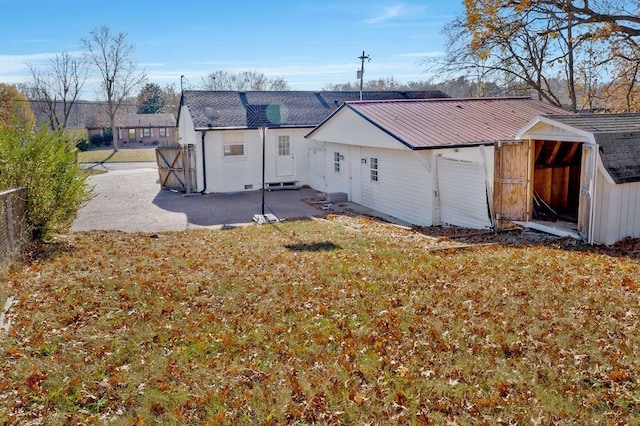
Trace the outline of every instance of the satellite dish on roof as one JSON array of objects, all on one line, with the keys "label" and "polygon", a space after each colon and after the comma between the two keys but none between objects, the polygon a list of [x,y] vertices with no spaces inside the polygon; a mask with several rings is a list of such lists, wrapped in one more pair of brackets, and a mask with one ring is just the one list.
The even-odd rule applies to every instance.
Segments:
[{"label": "satellite dish on roof", "polygon": [[207,107],[204,109],[204,113],[208,120],[211,122],[214,120],[219,119],[221,116],[220,112],[211,107]]}]

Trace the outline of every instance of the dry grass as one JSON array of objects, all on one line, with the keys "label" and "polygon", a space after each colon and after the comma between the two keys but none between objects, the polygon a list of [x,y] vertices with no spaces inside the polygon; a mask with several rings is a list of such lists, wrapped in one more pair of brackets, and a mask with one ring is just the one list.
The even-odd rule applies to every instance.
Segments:
[{"label": "dry grass", "polygon": [[105,148],[103,149],[96,149],[78,153],[78,161],[83,163],[116,162],[155,162],[156,160],[155,148],[121,148],[115,153],[112,148]]},{"label": "dry grass", "polygon": [[198,231],[152,235],[96,232],[70,235],[34,254],[40,256],[8,274],[1,294],[14,296],[18,302],[9,310],[13,328],[2,339],[0,349],[0,421],[7,424],[71,424],[109,421],[118,424],[365,424],[617,424],[640,423],[640,325],[639,262],[636,258],[586,250],[569,250],[548,245],[466,245],[443,238],[434,238],[361,219],[335,216],[326,221],[303,221],[222,231]]}]

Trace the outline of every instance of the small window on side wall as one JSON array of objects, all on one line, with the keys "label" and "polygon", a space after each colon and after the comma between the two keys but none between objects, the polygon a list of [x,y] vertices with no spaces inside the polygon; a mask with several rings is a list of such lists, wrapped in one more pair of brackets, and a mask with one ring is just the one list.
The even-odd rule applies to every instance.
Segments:
[{"label": "small window on side wall", "polygon": [[379,180],[379,167],[378,158],[371,157],[370,160],[370,177],[371,181],[376,182]]},{"label": "small window on side wall", "polygon": [[224,157],[241,157],[245,155],[244,150],[244,139],[242,133],[225,133],[223,137]]}]

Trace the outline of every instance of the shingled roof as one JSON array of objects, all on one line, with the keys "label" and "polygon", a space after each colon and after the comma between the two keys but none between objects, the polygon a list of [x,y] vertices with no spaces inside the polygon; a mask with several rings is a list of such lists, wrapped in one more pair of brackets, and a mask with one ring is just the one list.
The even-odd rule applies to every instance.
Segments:
[{"label": "shingled roof", "polygon": [[[258,126],[257,121],[252,120],[256,114],[263,114],[262,120],[270,127],[315,127],[345,102],[360,100],[360,91],[248,91],[244,92],[234,91],[184,91],[181,105],[186,106],[193,120],[195,129],[212,128],[254,128]],[[445,98],[449,96],[440,91],[363,91],[363,99],[369,100]],[[219,113],[220,117],[210,123],[204,113],[206,107],[212,108]]]},{"label": "shingled roof", "polygon": [[[116,127],[121,128],[147,128],[152,127],[156,128],[163,127],[176,127],[176,120],[174,115],[170,113],[158,113],[156,114],[119,114],[116,118]],[[107,117],[104,115],[100,116],[97,115],[86,118],[86,128],[91,129],[101,129],[109,126]]]},{"label": "shingled roof", "polygon": [[594,140],[598,145],[603,165],[615,183],[640,182],[640,114],[632,113],[624,114],[583,114],[564,116],[549,115],[544,117],[571,127],[593,134]]}]

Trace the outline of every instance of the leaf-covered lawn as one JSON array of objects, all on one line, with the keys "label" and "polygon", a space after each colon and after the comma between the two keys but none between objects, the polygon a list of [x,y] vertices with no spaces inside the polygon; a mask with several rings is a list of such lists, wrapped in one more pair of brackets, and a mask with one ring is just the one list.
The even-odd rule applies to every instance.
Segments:
[{"label": "leaf-covered lawn", "polygon": [[120,424],[390,424],[623,424],[640,422],[640,266],[636,255],[612,256],[603,251],[569,250],[547,244],[513,247],[500,244],[464,246],[444,238],[433,238],[368,220],[335,216],[325,220],[303,221],[219,231],[143,234],[97,232],[65,236],[39,257],[9,273],[0,295],[16,297],[8,313],[11,330],[0,335],[0,421],[7,424],[69,424],[101,422]]}]

